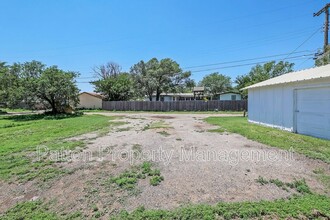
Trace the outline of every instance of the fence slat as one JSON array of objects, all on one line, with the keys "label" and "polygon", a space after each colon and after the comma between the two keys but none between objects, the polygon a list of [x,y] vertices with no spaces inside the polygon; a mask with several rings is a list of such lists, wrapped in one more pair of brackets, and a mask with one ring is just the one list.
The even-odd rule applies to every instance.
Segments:
[{"label": "fence slat", "polygon": [[216,111],[214,110],[223,111],[247,111],[247,100],[226,101],[214,100],[209,101],[195,100],[190,101],[170,101],[166,102],[154,101],[102,101],[102,109],[112,111],[171,111]]}]

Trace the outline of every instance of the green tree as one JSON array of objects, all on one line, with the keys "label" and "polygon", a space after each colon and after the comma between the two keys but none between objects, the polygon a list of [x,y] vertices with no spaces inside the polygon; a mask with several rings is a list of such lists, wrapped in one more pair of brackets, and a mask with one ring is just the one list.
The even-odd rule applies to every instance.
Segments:
[{"label": "green tree", "polygon": [[106,100],[113,101],[125,101],[130,99],[133,95],[133,83],[131,75],[128,73],[118,73],[118,74],[110,76],[104,79],[102,79],[92,82],[92,83],[95,87],[95,92],[99,92],[106,96]]},{"label": "green tree", "polygon": [[199,86],[203,86],[208,88],[212,96],[212,98],[217,94],[219,94],[227,91],[232,89],[231,80],[231,78],[222,74],[220,74],[217,72],[204,76],[203,79],[199,82]]},{"label": "green tree", "polygon": [[315,66],[321,66],[326,65],[330,63],[330,46],[328,46],[325,48],[325,52],[323,53],[321,53],[321,51],[318,52],[318,54],[323,54],[319,56],[318,56],[316,60],[315,61]]},{"label": "green tree", "polygon": [[156,96],[156,101],[160,101],[160,94],[164,92],[179,92],[183,91],[186,87],[187,83],[191,83],[190,77],[192,73],[188,72],[184,72],[180,67],[178,63],[169,58],[167,58],[160,60],[153,58],[147,62],[142,61],[132,66],[130,71],[133,75],[136,82],[135,90],[140,91],[141,95],[147,95],[149,98],[149,100],[152,100],[152,95],[155,94]]},{"label": "green tree", "polygon": [[5,103],[7,107],[13,107],[19,103],[23,98],[23,94],[24,88],[22,87],[21,70],[21,65],[17,64],[11,65],[13,66],[5,65],[7,64],[3,62],[1,63],[0,72],[0,96],[1,102]]},{"label": "green tree", "polygon": [[267,80],[271,78],[279,76],[293,71],[293,69],[294,63],[287,62],[281,61],[277,63],[275,61],[271,61],[262,65],[257,65],[253,67],[252,68],[249,73],[245,75],[237,76],[235,83],[237,84],[236,89],[240,90],[244,98],[248,97],[247,96],[247,91],[241,91],[241,89],[251,85],[257,83]]},{"label": "green tree", "polygon": [[56,66],[52,66],[45,69],[36,80],[37,89],[35,92],[31,91],[31,94],[35,94],[38,99],[44,101],[49,104],[54,114],[65,112],[65,109],[70,106],[76,107],[79,102],[79,89],[77,88],[75,79],[79,74],[75,72],[69,71],[65,71],[61,70]]},{"label": "green tree", "polygon": [[95,87],[95,92],[101,93],[106,96],[106,100],[113,101],[125,101],[131,99],[133,96],[133,80],[131,74],[123,72],[122,73],[120,65],[114,62],[108,62],[107,64],[96,67],[93,69],[96,76],[98,80],[91,82]]},{"label": "green tree", "polygon": [[79,101],[78,94],[79,96],[79,89],[77,88],[75,79],[79,74],[75,72],[61,70],[56,66],[47,67],[39,61],[31,61],[23,64],[15,63],[7,68],[9,69],[0,75],[1,81],[0,85],[1,91],[1,96],[9,107],[13,107],[19,103],[23,103],[31,108],[32,108],[39,104],[51,108],[53,114],[64,112],[68,106],[76,106]]}]

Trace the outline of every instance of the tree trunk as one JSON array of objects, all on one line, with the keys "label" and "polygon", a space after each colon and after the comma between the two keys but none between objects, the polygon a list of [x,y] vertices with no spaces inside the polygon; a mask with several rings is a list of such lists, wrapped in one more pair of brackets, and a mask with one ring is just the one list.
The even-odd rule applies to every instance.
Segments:
[{"label": "tree trunk", "polygon": [[160,94],[161,94],[159,90],[160,89],[157,89],[156,94],[156,101],[159,101],[160,99]]},{"label": "tree trunk", "polygon": [[52,110],[52,114],[57,114],[58,112],[56,106],[54,102],[50,103],[51,105]]}]

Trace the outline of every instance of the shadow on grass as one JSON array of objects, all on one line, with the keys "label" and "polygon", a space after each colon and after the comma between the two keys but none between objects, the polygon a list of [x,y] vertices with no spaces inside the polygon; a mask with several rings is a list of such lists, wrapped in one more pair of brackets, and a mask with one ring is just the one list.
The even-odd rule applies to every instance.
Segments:
[{"label": "shadow on grass", "polygon": [[9,114],[5,111],[0,110],[0,115],[4,115]]},{"label": "shadow on grass", "polygon": [[63,113],[61,114],[55,114],[55,115],[50,113],[36,114],[28,114],[18,115],[6,116],[1,119],[3,120],[22,121],[24,121],[43,120],[41,119],[50,120],[59,120],[64,119],[78,117],[80,117],[84,114],[81,112],[76,112],[78,113],[68,114]]}]

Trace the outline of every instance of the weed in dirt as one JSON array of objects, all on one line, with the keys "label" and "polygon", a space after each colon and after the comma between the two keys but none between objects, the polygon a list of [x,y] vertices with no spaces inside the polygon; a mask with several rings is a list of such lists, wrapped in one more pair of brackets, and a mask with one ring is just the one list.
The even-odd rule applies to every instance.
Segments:
[{"label": "weed in dirt", "polygon": [[159,131],[161,132],[156,132],[159,134],[166,137],[170,136],[170,134],[168,132],[164,131]]},{"label": "weed in dirt", "polygon": [[142,207],[141,207],[130,213],[123,211],[118,215],[111,218],[112,220],[121,219],[125,220],[142,219],[167,219],[165,220],[174,219],[290,219],[329,219],[330,215],[330,211],[329,206],[330,202],[330,198],[325,196],[309,194],[308,195],[298,196],[294,196],[288,199],[281,199],[273,201],[245,202],[223,203],[222,202],[215,205],[189,205],[172,210],[148,210]]},{"label": "weed in dirt", "polygon": [[269,182],[265,179],[263,177],[259,176],[257,180],[256,181],[256,182],[261,184],[262,185],[268,184]]},{"label": "weed in dirt", "polygon": [[330,192],[330,176],[326,174],[324,169],[317,169],[313,171],[317,176],[317,179],[321,181],[320,182],[324,185],[327,192]]},{"label": "weed in dirt", "polygon": [[142,145],[138,144],[134,144],[132,147],[132,150],[137,153],[141,153],[142,151]]},{"label": "weed in dirt", "polygon": [[286,183],[278,179],[273,179],[267,180],[264,178],[260,176],[256,180],[256,182],[260,183],[261,185],[272,184],[276,185],[277,187],[281,188],[286,191],[289,191],[288,188],[294,189],[298,192],[302,194],[310,194],[312,193],[309,187],[305,181],[304,179],[300,180],[295,180],[291,183]]},{"label": "weed in dirt", "polygon": [[182,141],[182,139],[180,138],[176,138],[177,141]]},{"label": "weed in dirt", "polygon": [[118,176],[110,178],[109,182],[115,184],[119,187],[128,190],[133,190],[135,187],[139,179],[144,179],[148,177],[146,176],[151,176],[150,182],[151,185],[159,185],[159,184],[164,178],[160,175],[160,170],[156,169],[152,169],[152,164],[149,162],[143,162],[143,164],[139,166],[133,167],[132,168],[132,169],[128,171],[128,170],[122,173]]},{"label": "weed in dirt", "polygon": [[[171,210],[163,210],[159,209],[155,210],[150,210],[140,207],[132,212],[122,211],[117,215],[113,215],[110,219],[115,220],[153,219],[162,219],[166,220],[175,219],[330,219],[330,211],[329,207],[330,201],[330,197],[314,194],[306,194],[304,195],[298,195],[285,199],[280,199],[272,201],[242,202],[231,202],[229,203],[221,202],[215,205],[189,205]],[[85,217],[79,212],[75,212],[69,215],[62,216],[50,210],[48,206],[40,201],[31,201],[20,203],[3,214],[0,218],[4,220],[19,219],[47,219],[51,220],[68,219],[82,219]],[[99,217],[103,217],[101,211]]]},{"label": "weed in dirt", "polygon": [[124,128],[119,128],[115,131],[118,132],[130,131],[133,127],[122,127]]},{"label": "weed in dirt", "polygon": [[159,185],[162,180],[163,182],[164,178],[161,176],[154,176],[150,178],[150,185],[155,186]]},{"label": "weed in dirt", "polygon": [[170,128],[170,126],[169,125],[164,122],[166,121],[161,120],[160,121],[154,122],[150,124],[145,125],[143,129],[143,131],[150,129],[158,129],[162,128],[167,129],[165,128]]}]

